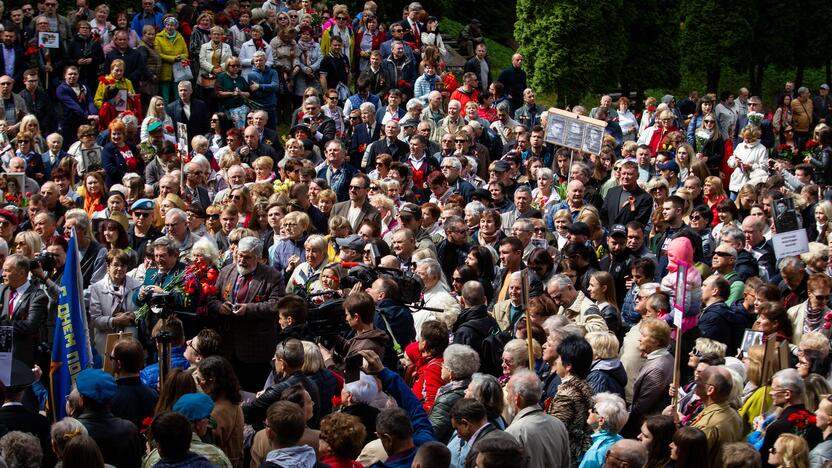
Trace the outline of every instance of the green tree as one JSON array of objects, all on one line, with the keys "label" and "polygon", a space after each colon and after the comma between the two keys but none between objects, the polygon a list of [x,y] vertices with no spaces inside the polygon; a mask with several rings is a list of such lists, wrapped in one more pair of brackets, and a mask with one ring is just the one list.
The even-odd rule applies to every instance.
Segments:
[{"label": "green tree", "polygon": [[644,91],[649,88],[675,89],[680,82],[679,23],[678,9],[669,5],[663,0],[642,0],[636,8],[630,8],[620,17],[626,24],[627,41],[625,56],[620,74],[621,91],[626,97],[635,90],[636,96],[635,107],[640,107],[643,100]]},{"label": "green tree", "polygon": [[584,0],[517,0],[517,22],[515,26],[515,35],[520,45],[520,51],[526,58],[527,73],[531,75],[531,83],[537,90],[555,90],[560,106],[576,102],[587,92],[617,86],[617,79],[623,58],[622,49],[626,47],[626,38],[623,25],[618,16],[623,7],[623,0],[615,0],[599,2]]},{"label": "green tree", "polygon": [[728,2],[720,0],[686,0],[682,8],[684,19],[680,39],[680,44],[683,69],[689,73],[705,73],[707,91],[717,93],[722,70],[726,65],[741,69],[747,63],[752,29],[746,16],[748,6],[744,0]]}]

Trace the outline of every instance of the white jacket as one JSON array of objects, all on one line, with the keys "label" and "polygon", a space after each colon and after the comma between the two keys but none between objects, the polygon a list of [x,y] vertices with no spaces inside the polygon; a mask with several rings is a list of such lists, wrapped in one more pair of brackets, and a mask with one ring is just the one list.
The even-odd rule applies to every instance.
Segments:
[{"label": "white jacket", "polygon": [[[248,80],[248,75],[253,67],[252,60],[253,56],[257,49],[252,39],[242,44],[239,55],[242,69],[241,71],[241,75]],[[270,45],[267,42],[263,50],[266,55],[266,67],[270,68],[273,63],[273,53]]]},{"label": "white jacket", "polygon": [[[200,46],[199,60],[200,66],[200,73],[206,75],[211,74],[213,69],[212,58],[214,49],[211,41],[210,41]],[[226,43],[221,43],[220,46],[221,50],[220,55],[220,67],[225,71],[226,61],[231,57],[232,53],[231,46]]]},{"label": "white jacket", "polygon": [[[738,145],[733,154],[727,161],[728,166],[735,169],[731,175],[729,185],[730,192],[738,192],[742,186],[749,183],[754,184],[764,181],[768,176],[768,151],[758,140],[750,144],[743,142]],[[740,165],[747,165],[751,168],[747,170]]]}]

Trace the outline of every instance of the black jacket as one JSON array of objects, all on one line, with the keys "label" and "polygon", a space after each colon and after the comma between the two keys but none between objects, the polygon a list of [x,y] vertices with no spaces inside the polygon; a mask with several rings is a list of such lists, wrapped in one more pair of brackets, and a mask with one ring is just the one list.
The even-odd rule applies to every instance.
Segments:
[{"label": "black jacket", "polygon": [[411,310],[397,299],[390,298],[386,298],[378,302],[376,309],[376,314],[374,315],[373,324],[377,329],[385,331],[390,335],[391,333],[403,352],[405,347],[416,340],[416,332],[413,318]]},{"label": "black jacket", "polygon": [[119,418],[108,412],[100,412],[86,411],[77,418],[85,427],[90,435],[95,441],[101,450],[105,463],[121,468],[137,468],[141,466],[141,462],[144,451],[144,445],[137,428],[132,422]]},{"label": "black jacket", "polygon": [[597,394],[601,392],[608,392],[616,394],[624,398],[624,390],[627,383],[627,376],[623,366],[619,359],[607,359],[603,360],[595,360],[587,377],[587,382],[593,390],[593,394]]},{"label": "black jacket", "polygon": [[[112,62],[116,59],[122,59],[125,63],[125,69],[124,74],[136,87],[145,73],[145,65],[140,54],[137,49],[128,48],[125,53],[121,53],[115,46],[105,57],[105,66],[106,70],[110,69]],[[205,117],[209,114],[200,114],[207,126],[208,121]],[[199,133],[202,134],[207,133],[207,131]],[[171,115],[168,110],[168,115]],[[188,141],[190,142],[190,136]]]},{"label": "black jacket", "polygon": [[698,322],[698,326],[702,336],[725,344],[727,345],[726,354],[732,356],[736,354],[737,349],[740,345],[747,324],[747,320],[744,315],[733,310],[723,302],[719,302],[710,305],[704,308]]},{"label": "black jacket", "polygon": [[488,314],[486,305],[479,305],[464,310],[457,319],[453,327],[452,331],[454,339],[454,344],[462,344],[470,346],[474,349],[481,353],[483,341],[495,331],[498,329],[498,324],[494,317]]},{"label": "black jacket", "polygon": [[110,406],[114,416],[130,421],[138,427],[141,427],[144,418],[153,416],[158,397],[156,391],[146,386],[142,383],[141,378],[137,377],[126,377],[117,379],[118,390],[115,396],[111,401]]},{"label": "black jacket", "polygon": [[27,410],[23,405],[10,405],[0,408],[0,434],[5,434],[12,431],[19,431],[29,433],[37,437],[40,443],[44,456],[42,466],[52,466],[54,463],[54,456],[51,448],[50,429],[50,424],[45,416]]},{"label": "black jacket", "polygon": [[638,188],[628,193],[634,198],[632,205],[627,199],[623,204],[621,201],[621,195],[624,190],[622,186],[615,186],[610,189],[604,199],[604,205],[601,211],[601,220],[604,226],[610,226],[616,224],[620,224],[625,225],[632,221],[638,221],[645,225],[649,224],[652,211],[653,202],[651,197],[645,190]]},{"label": "black jacket", "polygon": [[745,281],[754,276],[758,276],[758,268],[756,262],[749,252],[745,250],[742,250],[738,252],[735,269],[741,280]]},{"label": "black jacket", "polygon": [[[190,104],[190,119],[185,116],[182,99],[178,99],[166,105],[166,113],[173,119],[175,123],[186,123],[188,130],[188,142],[190,142],[194,136],[207,134],[209,130],[209,119],[205,118],[210,115],[209,111],[204,101],[193,97],[192,96]],[[133,83],[139,83],[136,79]]]},{"label": "black jacket", "polygon": [[439,389],[429,416],[429,420],[433,428],[436,440],[446,445],[451,437],[453,432],[453,428],[451,422],[451,409],[456,402],[464,397],[465,390],[470,382],[470,378],[461,384],[454,382],[447,384]]},{"label": "black jacket", "polygon": [[280,394],[285,390],[297,384],[301,384],[309,392],[314,404],[313,418],[309,422],[310,427],[318,427],[321,418],[320,409],[320,400],[318,388],[312,381],[301,372],[298,371],[276,382],[269,388],[264,391],[261,395],[251,402],[244,403],[242,406],[245,422],[252,425],[257,431],[265,427],[264,423],[269,406],[280,399]]}]

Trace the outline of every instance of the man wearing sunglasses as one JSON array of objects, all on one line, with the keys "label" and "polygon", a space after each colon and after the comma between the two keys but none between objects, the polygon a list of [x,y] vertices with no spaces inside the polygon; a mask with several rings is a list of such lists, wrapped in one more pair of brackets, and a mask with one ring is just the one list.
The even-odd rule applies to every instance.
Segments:
[{"label": "man wearing sunglasses", "polygon": [[128,231],[128,239],[129,245],[139,256],[139,262],[143,261],[147,244],[162,236],[162,232],[157,229],[153,226],[153,219],[155,204],[153,200],[147,198],[143,198],[134,202],[131,206],[132,222],[132,226]]}]

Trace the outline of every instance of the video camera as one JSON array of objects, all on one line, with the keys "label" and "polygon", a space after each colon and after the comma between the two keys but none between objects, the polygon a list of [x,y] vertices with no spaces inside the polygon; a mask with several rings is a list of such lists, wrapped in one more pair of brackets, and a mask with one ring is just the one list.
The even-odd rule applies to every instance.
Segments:
[{"label": "video camera", "polygon": [[341,280],[341,287],[346,288],[351,288],[356,284],[361,284],[362,289],[369,288],[375,280],[381,277],[389,278],[396,282],[399,290],[399,297],[402,302],[406,304],[414,304],[420,302],[423,289],[423,284],[421,278],[411,271],[405,271],[397,269],[382,267],[371,268],[363,264],[357,264],[350,268],[346,277]]}]

